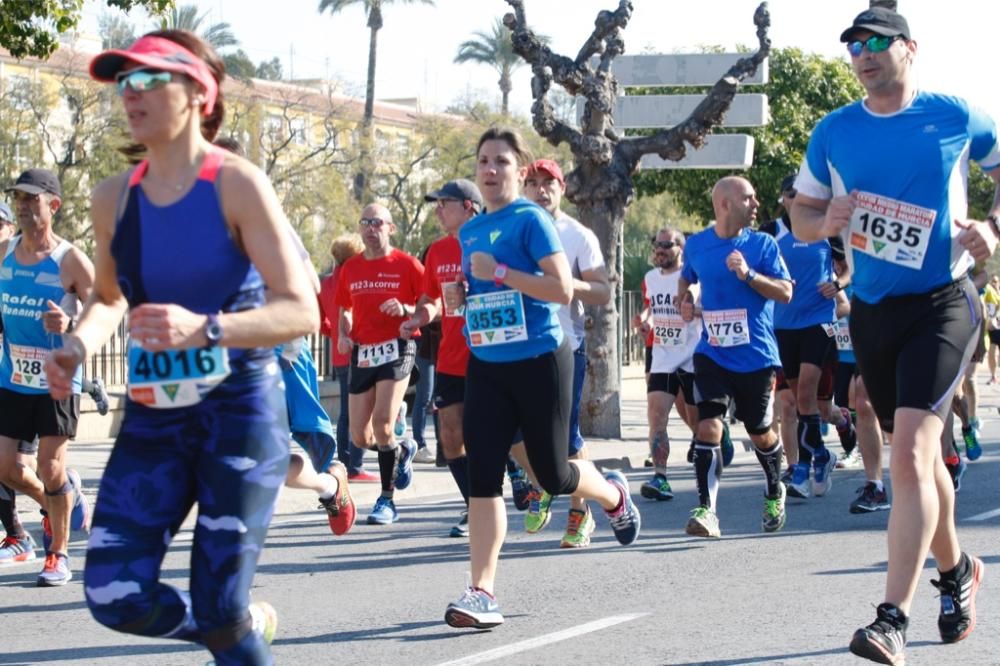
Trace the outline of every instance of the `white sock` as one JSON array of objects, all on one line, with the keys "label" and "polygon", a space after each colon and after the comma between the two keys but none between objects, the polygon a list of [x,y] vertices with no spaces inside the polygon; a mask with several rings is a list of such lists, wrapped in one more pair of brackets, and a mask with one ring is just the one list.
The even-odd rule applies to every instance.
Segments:
[{"label": "white sock", "polygon": [[339,481],[333,476],[327,473],[321,473],[319,476],[324,485],[324,490],[320,492],[319,497],[323,500],[328,500],[334,496],[335,496],[339,489]]}]

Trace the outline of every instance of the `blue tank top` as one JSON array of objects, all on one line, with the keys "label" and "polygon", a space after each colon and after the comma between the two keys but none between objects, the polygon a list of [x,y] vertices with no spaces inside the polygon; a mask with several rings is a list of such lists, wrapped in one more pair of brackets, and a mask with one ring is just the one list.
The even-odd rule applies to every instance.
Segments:
[{"label": "blue tank top", "polygon": [[[63,239],[47,257],[31,266],[18,263],[14,252],[22,237],[18,236],[10,240],[7,252],[0,265],[0,311],[3,321],[3,355],[0,361],[0,387],[23,394],[44,394],[49,391],[43,368],[44,358],[51,350],[62,347],[62,336],[45,332],[41,316],[49,310],[47,300],[65,306],[67,297],[76,300],[75,295],[66,293],[59,274],[61,261],[72,246]],[[78,368],[73,380],[73,393],[80,393],[82,369]]]},{"label": "blue tank top", "polygon": [[[118,284],[131,309],[145,303],[169,303],[179,305],[199,314],[242,311],[262,306],[265,300],[263,279],[248,258],[234,242],[222,213],[216,181],[224,156],[217,148],[206,153],[195,185],[183,198],[167,206],[157,206],[150,202],[139,184],[149,167],[146,161],[139,164],[130,176],[125,208],[117,223],[110,251],[116,263]],[[234,375],[247,367],[247,362],[273,359],[273,348],[236,349],[228,347],[227,352]]]}]

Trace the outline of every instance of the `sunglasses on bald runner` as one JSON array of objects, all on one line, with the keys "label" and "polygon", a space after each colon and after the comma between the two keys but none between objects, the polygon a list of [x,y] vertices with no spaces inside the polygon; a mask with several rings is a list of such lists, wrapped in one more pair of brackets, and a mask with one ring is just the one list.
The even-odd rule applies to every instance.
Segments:
[{"label": "sunglasses on bald runner", "polygon": [[663,249],[668,250],[680,244],[674,241],[653,241],[653,246],[658,249]]},{"label": "sunglasses on bald runner", "polygon": [[115,78],[119,95],[124,95],[127,88],[140,93],[164,87],[172,80],[173,73],[161,70],[143,68],[117,74]]},{"label": "sunglasses on bald runner", "polygon": [[360,226],[365,227],[380,227],[387,222],[379,218],[361,218],[359,221]]}]

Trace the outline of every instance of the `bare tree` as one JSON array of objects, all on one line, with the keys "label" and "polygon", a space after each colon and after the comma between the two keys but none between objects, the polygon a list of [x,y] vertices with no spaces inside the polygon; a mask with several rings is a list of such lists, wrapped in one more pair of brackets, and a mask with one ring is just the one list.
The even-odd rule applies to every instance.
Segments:
[{"label": "bare tree", "polygon": [[[621,289],[617,256],[626,212],[634,197],[633,175],[643,155],[656,154],[667,160],[682,160],[689,146],[700,149],[711,129],[721,123],[743,79],[754,74],[770,51],[770,16],[765,2],[753,14],[759,43],[757,52],[740,59],[716,83],[688,118],[674,127],[644,137],[624,137],[615,131],[613,113],[619,88],[610,68],[615,58],[624,52],[623,31],[632,16],[633,6],[631,0],[621,0],[616,11],[600,11],[595,22],[595,28],[574,59],[554,53],[528,27],[523,0],[505,0],[515,11],[504,16],[504,23],[512,32],[513,49],[532,66],[533,128],[553,145],[569,144],[577,167],[566,176],[567,196],[577,207],[580,221],[596,233],[608,262],[609,277],[617,290]],[[594,322],[586,334],[590,362],[580,420],[591,436],[620,437],[620,376],[617,308],[614,301],[608,305],[589,309]],[[571,95],[585,97],[585,109],[579,130],[556,118],[548,93],[554,81]]]}]

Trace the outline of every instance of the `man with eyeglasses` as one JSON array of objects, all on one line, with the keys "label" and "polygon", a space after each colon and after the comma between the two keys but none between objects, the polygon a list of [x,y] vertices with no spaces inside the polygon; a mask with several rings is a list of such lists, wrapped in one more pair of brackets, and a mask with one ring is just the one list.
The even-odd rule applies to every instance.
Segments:
[{"label": "man with eyeglasses", "polygon": [[437,317],[441,318],[441,337],[434,380],[434,403],[438,410],[440,437],[439,446],[466,507],[457,524],[452,527],[450,536],[458,538],[468,536],[469,477],[462,427],[463,422],[466,367],[470,353],[463,329],[465,322],[461,301],[465,290],[461,246],[458,240],[458,230],[482,210],[483,201],[478,187],[467,179],[458,179],[446,183],[439,189],[425,195],[425,201],[436,203],[435,213],[446,235],[430,245],[426,253],[424,279],[414,315],[400,326],[401,337],[409,338]]},{"label": "man with eyeglasses", "polygon": [[975,626],[975,597],[983,572],[983,562],[960,550],[954,520],[954,488],[940,454],[940,439],[954,387],[974,350],[980,325],[975,290],[966,273],[975,261],[986,261],[997,247],[1000,192],[986,221],[967,220],[967,177],[969,160],[977,160],[992,179],[1000,184],[1000,153],[995,122],[962,99],[918,90],[912,65],[919,49],[902,14],[883,8],[871,8],[859,14],[839,38],[848,45],[854,71],[867,93],[865,98],[829,113],[814,129],[796,184],[797,194],[791,212],[794,234],[807,243],[842,235],[854,270],[850,330],[860,374],[884,430],[893,433],[890,472],[894,496],[888,527],[888,570],[884,602],[877,607],[875,622],[855,632],[849,647],[853,653],[879,663],[902,664],[911,602],[929,549],[935,557],[940,579],[932,582],[940,594],[939,633],[946,644],[967,638]]},{"label": "man with eyeglasses", "polygon": [[[44,587],[65,585],[72,577],[68,556],[69,528],[85,529],[89,523],[89,510],[78,472],[65,467],[68,440],[75,436],[80,413],[81,371],[73,378],[73,396],[57,401],[50,396],[42,362],[51,350],[62,347],[62,335],[71,330],[74,322],[66,311],[90,296],[95,272],[90,260],[78,249],[52,232],[53,219],[61,204],[61,186],[55,174],[45,169],[30,169],[21,174],[14,185],[4,190],[12,195],[21,234],[0,244],[0,314],[3,324],[3,353],[0,359],[0,480],[17,492],[28,495],[42,506],[46,559],[36,584]],[[21,459],[24,443],[39,437],[37,473]],[[25,539],[30,546],[30,535],[8,534],[3,547],[11,547],[10,538]]]},{"label": "man with eyeglasses", "polygon": [[359,226],[365,250],[344,263],[335,296],[339,328],[338,348],[341,353],[352,353],[349,380],[349,410],[352,441],[358,446],[368,449],[376,447],[382,491],[367,519],[368,524],[389,525],[399,518],[394,502],[394,490],[409,487],[413,477],[412,460],[417,446],[410,440],[395,441],[393,427],[415,363],[416,345],[414,340],[400,338],[400,325],[414,314],[421,291],[424,269],[418,259],[391,246],[391,236],[395,229],[390,212],[382,204],[372,203],[363,208]]},{"label": "man with eyeglasses", "polygon": [[[654,267],[643,277],[642,288],[644,310],[633,318],[632,326],[641,331],[651,330],[653,338],[652,355],[647,382],[648,441],[653,465],[653,477],[641,486],[640,491],[644,498],[660,501],[672,500],[674,494],[667,478],[667,465],[670,449],[667,427],[671,410],[676,403],[678,413],[694,434],[697,424],[697,407],[694,394],[693,353],[700,337],[701,323],[697,306],[694,317],[689,323],[683,320],[677,298],[685,238],[683,233],[671,227],[662,227],[652,239]],[[691,445],[692,463],[695,440],[692,435]]]}]

